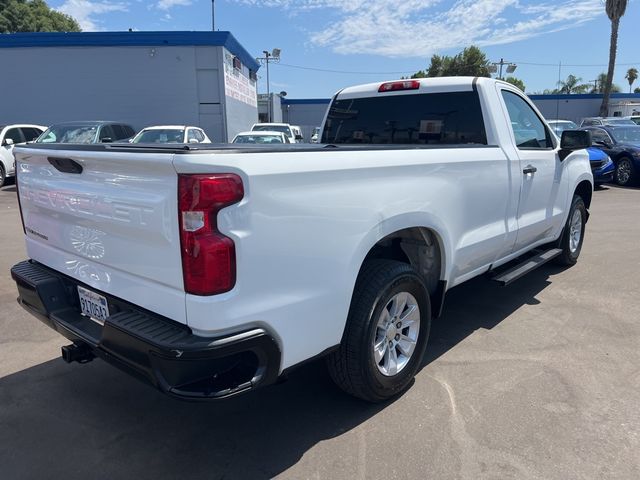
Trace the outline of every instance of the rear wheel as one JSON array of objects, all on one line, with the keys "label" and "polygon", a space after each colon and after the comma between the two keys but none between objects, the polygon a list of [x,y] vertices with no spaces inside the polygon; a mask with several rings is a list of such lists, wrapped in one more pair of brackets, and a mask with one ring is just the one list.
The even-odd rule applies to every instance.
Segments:
[{"label": "rear wheel", "polygon": [[373,260],[364,264],[357,280],[345,330],[339,349],[330,355],[327,360],[330,374],[337,385],[348,393],[371,402],[383,401],[401,392],[408,386],[418,370],[426,347],[429,333],[431,316],[429,296],[421,277],[409,264],[388,260]]},{"label": "rear wheel", "polygon": [[558,247],[562,249],[562,253],[556,258],[556,262],[562,265],[570,266],[575,264],[580,254],[583,242],[587,215],[586,207],[582,198],[578,195],[574,195],[566,224]]},{"label": "rear wheel", "polygon": [[626,186],[630,185],[634,182],[636,173],[632,160],[626,157],[622,157],[624,158],[619,159],[616,166],[615,174],[615,178],[617,183],[622,186]]},{"label": "rear wheel", "polygon": [[0,162],[0,188],[4,186],[6,181],[6,173],[3,165]]}]

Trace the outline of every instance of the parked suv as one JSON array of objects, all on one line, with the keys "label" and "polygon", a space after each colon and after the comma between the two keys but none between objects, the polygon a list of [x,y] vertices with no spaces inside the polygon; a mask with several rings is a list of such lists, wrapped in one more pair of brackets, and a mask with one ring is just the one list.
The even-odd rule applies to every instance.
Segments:
[{"label": "parked suv", "polygon": [[291,125],[284,123],[257,123],[252,126],[252,131],[275,131],[283,133],[289,137],[290,143],[297,143],[297,141],[301,140],[302,136],[295,133]]},{"label": "parked suv", "polygon": [[78,143],[83,144],[110,143],[118,141],[126,140],[135,135],[135,131],[130,125],[116,122],[100,121],[85,121],[81,122],[68,122],[56,124],[48,128],[36,141],[36,143]]},{"label": "parked suv", "polygon": [[15,172],[13,152],[14,145],[29,142],[35,140],[48,127],[36,125],[20,124],[22,125],[14,125],[0,126],[0,188],[4,185],[6,178],[14,176]]}]

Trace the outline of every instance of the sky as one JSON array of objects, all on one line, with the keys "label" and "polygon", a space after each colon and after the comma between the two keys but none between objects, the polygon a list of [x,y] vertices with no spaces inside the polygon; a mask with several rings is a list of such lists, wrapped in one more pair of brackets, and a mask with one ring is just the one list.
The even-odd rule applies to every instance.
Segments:
[{"label": "sky", "polygon": [[[604,0],[462,0],[452,1],[430,0],[215,0],[215,29],[231,32],[250,54],[258,58],[264,50],[281,49],[280,63],[270,65],[270,91],[287,91],[287,98],[328,98],[338,90],[347,86],[396,79],[426,68],[433,54],[454,55],[471,44],[481,47],[491,62],[512,62],[518,65],[513,75],[523,80],[528,94],[555,88],[559,77],[565,79],[570,73],[593,85],[596,76],[607,69],[610,32],[610,22],[605,13]],[[211,0],[49,0],[50,6],[77,19],[84,31],[107,31],[212,30]],[[640,1],[631,0],[621,21],[614,81],[626,93],[630,89],[624,74],[631,66],[640,69],[640,51],[636,29],[640,20]],[[266,93],[266,73],[264,67],[259,70],[258,93]],[[640,86],[638,79],[633,88]]]}]

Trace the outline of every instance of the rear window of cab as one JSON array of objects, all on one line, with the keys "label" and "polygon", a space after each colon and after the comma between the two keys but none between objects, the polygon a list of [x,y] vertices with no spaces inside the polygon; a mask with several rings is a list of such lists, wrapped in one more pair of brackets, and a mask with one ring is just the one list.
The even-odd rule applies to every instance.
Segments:
[{"label": "rear window of cab", "polygon": [[414,144],[418,145],[487,144],[485,127],[479,97],[476,91],[463,92],[431,93],[419,94],[380,96],[351,99],[337,99],[331,104],[321,142],[333,144]]}]

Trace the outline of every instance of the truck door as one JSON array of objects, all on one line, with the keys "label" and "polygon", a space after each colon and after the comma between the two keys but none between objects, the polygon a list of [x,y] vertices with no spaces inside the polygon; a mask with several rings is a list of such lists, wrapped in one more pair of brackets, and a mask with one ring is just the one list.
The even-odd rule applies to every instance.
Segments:
[{"label": "truck door", "polygon": [[563,201],[558,197],[566,190],[561,187],[561,166],[552,135],[537,113],[523,97],[511,90],[501,89],[501,94],[507,110],[520,164],[519,173],[522,179],[518,210],[518,231],[514,251],[517,251],[536,242],[550,238],[563,220]]}]

